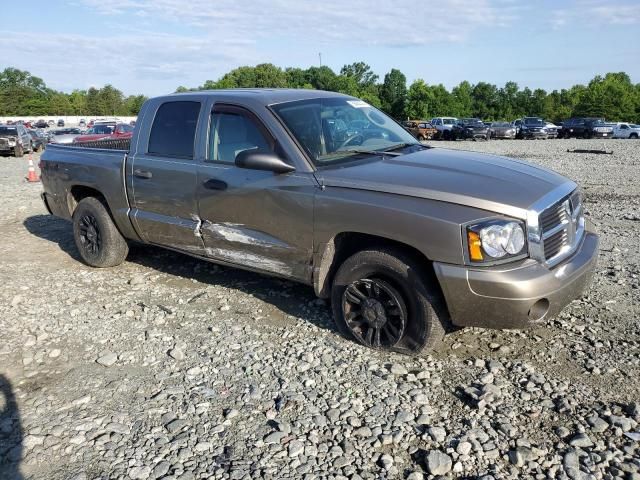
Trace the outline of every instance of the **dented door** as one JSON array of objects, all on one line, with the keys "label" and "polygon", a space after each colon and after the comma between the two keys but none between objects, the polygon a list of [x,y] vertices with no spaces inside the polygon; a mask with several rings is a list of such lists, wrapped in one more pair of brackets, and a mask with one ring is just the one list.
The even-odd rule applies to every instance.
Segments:
[{"label": "dented door", "polygon": [[[198,198],[201,221],[201,233],[207,256],[218,260],[256,270],[294,278],[309,283],[311,276],[311,265],[313,229],[313,198],[317,184],[311,174],[296,174],[276,175],[270,172],[241,169],[231,165],[218,165],[207,163],[202,165],[199,174]],[[207,182],[217,188],[206,188]]]}]

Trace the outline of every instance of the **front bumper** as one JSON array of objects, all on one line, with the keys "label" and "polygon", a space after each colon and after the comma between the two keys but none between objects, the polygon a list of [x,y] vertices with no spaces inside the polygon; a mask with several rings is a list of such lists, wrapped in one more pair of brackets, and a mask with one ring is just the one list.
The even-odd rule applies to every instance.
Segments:
[{"label": "front bumper", "polygon": [[479,268],[446,264],[434,262],[434,269],[441,285],[453,324],[460,326],[469,326],[489,328],[524,328],[533,327],[556,315],[571,301],[580,297],[591,281],[597,263],[599,239],[598,235],[589,228],[586,232],[581,246],[571,257],[551,269],[534,260],[528,259],[520,262],[516,265]]},{"label": "front bumper", "polygon": [[596,138],[609,138],[613,137],[613,132],[604,132],[592,131],[591,133],[591,137]]}]

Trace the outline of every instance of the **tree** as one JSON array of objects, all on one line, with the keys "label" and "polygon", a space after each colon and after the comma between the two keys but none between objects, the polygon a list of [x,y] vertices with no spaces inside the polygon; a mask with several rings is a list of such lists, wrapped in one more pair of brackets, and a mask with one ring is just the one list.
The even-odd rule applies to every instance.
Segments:
[{"label": "tree", "polygon": [[459,117],[469,117],[472,115],[473,107],[473,86],[467,81],[462,81],[460,84],[452,89],[452,93],[455,106],[453,114]]},{"label": "tree", "polygon": [[405,75],[397,69],[393,69],[385,75],[383,84],[380,89],[380,98],[383,109],[392,116],[398,119],[404,118],[405,114],[405,106],[407,94],[406,79]]},{"label": "tree", "polygon": [[410,85],[407,96],[406,114],[409,118],[419,120],[428,118],[430,110],[429,109],[433,104],[433,96],[431,91],[423,79],[417,79]]},{"label": "tree", "polygon": [[340,75],[346,77],[353,78],[360,88],[364,89],[369,86],[375,85],[379,77],[371,70],[370,66],[363,62],[356,62],[349,65],[344,65],[340,71]]}]

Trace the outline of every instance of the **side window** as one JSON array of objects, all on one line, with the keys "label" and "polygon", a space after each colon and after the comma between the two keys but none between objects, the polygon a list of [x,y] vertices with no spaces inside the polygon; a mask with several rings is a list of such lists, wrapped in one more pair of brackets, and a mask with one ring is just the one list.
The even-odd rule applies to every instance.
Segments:
[{"label": "side window", "polygon": [[272,150],[270,143],[254,119],[249,115],[235,109],[223,110],[218,111],[214,110],[211,117],[208,159],[214,161],[226,163],[234,163],[237,154],[243,151],[252,149],[261,150]]},{"label": "side window", "polygon": [[196,127],[201,106],[199,102],[187,101],[166,102],[158,108],[155,116],[149,137],[148,153],[161,156],[192,159],[194,155],[194,148]]},{"label": "side window", "polygon": [[628,129],[629,127],[628,125],[624,124],[619,128],[624,129]]}]

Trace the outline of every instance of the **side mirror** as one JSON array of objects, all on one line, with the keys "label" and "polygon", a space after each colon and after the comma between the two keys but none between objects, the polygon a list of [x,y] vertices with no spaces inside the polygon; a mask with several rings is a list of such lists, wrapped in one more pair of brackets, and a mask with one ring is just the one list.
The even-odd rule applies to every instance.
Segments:
[{"label": "side mirror", "polygon": [[289,173],[295,171],[294,167],[285,162],[272,152],[254,149],[248,149],[237,154],[235,160],[235,165],[240,168],[269,171],[279,174]]}]

